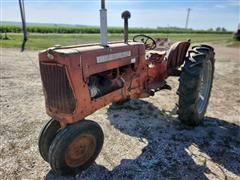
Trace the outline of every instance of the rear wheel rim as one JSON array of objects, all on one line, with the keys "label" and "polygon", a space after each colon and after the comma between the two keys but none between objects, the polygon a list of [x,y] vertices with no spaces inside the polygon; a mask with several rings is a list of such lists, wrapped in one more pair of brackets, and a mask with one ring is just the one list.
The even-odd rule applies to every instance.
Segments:
[{"label": "rear wheel rim", "polygon": [[202,114],[205,110],[207,106],[210,93],[211,86],[212,80],[212,64],[210,60],[206,62],[206,65],[204,69],[203,70],[201,77],[200,88],[198,96],[197,106],[197,110],[199,114]]},{"label": "rear wheel rim", "polygon": [[65,155],[65,161],[68,166],[73,167],[78,167],[84,165],[94,154],[96,150],[97,145],[95,137],[93,135],[89,134],[86,133],[79,136],[72,141],[68,147],[66,152]]}]

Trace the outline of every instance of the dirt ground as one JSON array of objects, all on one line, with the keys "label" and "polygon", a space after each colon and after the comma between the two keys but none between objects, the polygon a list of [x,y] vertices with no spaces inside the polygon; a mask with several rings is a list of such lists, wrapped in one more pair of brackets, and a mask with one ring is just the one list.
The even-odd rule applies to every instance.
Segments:
[{"label": "dirt ground", "polygon": [[20,54],[19,49],[0,49],[1,92],[0,97],[1,118],[0,123],[0,179],[117,179],[240,179],[240,54],[240,49],[215,45],[216,55],[216,67],[214,83],[208,111],[204,122],[198,127],[190,129],[180,124],[177,118],[175,104],[177,100],[176,90],[178,86],[177,78],[171,78],[167,81],[173,87],[173,91],[160,91],[156,96],[140,100],[133,100],[129,102],[139,108],[136,110],[127,108],[118,110],[114,110],[106,106],[87,118],[97,121],[104,130],[105,138],[103,149],[96,161],[90,168],[76,176],[66,178],[54,176],[50,170],[49,166],[40,156],[37,145],[39,132],[42,126],[50,119],[45,113],[44,100],[38,68],[37,51],[29,51]]}]

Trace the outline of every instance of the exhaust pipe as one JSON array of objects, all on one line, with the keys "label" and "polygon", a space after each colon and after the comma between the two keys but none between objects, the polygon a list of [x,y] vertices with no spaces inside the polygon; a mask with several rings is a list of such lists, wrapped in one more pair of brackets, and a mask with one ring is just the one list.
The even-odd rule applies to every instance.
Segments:
[{"label": "exhaust pipe", "polygon": [[129,11],[125,11],[122,13],[122,17],[124,20],[124,43],[126,43],[127,45],[128,41],[128,20],[131,16],[131,13]]},{"label": "exhaust pipe", "polygon": [[101,45],[104,46],[108,46],[108,37],[107,33],[108,35],[107,24],[107,10],[105,6],[105,0],[101,0],[100,18],[100,25],[101,41]]}]

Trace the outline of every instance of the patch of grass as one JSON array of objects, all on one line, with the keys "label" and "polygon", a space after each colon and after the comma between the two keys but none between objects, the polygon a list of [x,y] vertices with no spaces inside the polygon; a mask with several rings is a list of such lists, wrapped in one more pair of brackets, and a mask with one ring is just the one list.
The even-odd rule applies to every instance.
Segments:
[{"label": "patch of grass", "polygon": [[[45,49],[53,46],[57,44],[64,46],[70,45],[74,45],[92,43],[97,43],[101,40],[99,34],[53,34],[55,33],[47,34],[33,33],[29,35],[28,40],[26,46],[27,49]],[[240,43],[232,38],[232,34],[176,34],[159,33],[155,34],[146,34],[154,38],[168,37],[172,43],[177,41],[181,41],[191,39],[193,43],[206,43],[223,44],[230,45],[234,47],[239,47]],[[5,41],[6,40],[0,40],[0,47],[13,47],[20,48],[22,41],[22,33],[8,33],[9,40]],[[123,34],[109,34],[109,41],[123,41]],[[129,39],[131,40],[135,34],[130,34]]]},{"label": "patch of grass", "polygon": [[240,48],[240,41],[234,40],[232,41],[228,41],[230,42],[226,45],[229,47]]},{"label": "patch of grass", "polygon": [[0,40],[10,40],[10,38],[7,33],[3,33],[5,34],[0,34]]}]

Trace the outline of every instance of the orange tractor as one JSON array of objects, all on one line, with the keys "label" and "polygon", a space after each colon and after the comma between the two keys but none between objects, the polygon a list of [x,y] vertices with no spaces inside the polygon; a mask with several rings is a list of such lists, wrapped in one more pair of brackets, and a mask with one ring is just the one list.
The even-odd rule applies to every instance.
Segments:
[{"label": "orange tractor", "polygon": [[123,12],[122,17],[124,20],[124,42],[107,43],[107,13],[104,0],[102,0],[100,13],[101,19],[101,43],[85,45],[63,47],[57,46],[46,50],[39,53],[39,58],[40,70],[46,104],[47,114],[52,118],[43,128],[40,134],[39,141],[39,149],[43,159],[49,162],[53,171],[58,174],[63,175],[73,175],[86,168],[92,164],[100,153],[104,140],[103,132],[101,128],[96,122],[83,119],[97,110],[113,102],[120,103],[125,100],[136,98],[145,98],[153,95],[158,91],[171,88],[165,80],[170,76],[175,76],[179,77],[179,88],[177,92],[179,96],[178,107],[178,113],[180,121],[187,125],[194,126],[199,124],[203,120],[207,107],[210,95],[212,85],[214,69],[214,49],[207,45],[202,45],[194,46],[189,51],[190,41],[174,43],[168,51],[159,51],[155,49],[156,45],[156,41],[151,37],[144,35],[138,35],[134,37],[134,41],[128,41],[128,20],[131,16],[128,11]]}]

